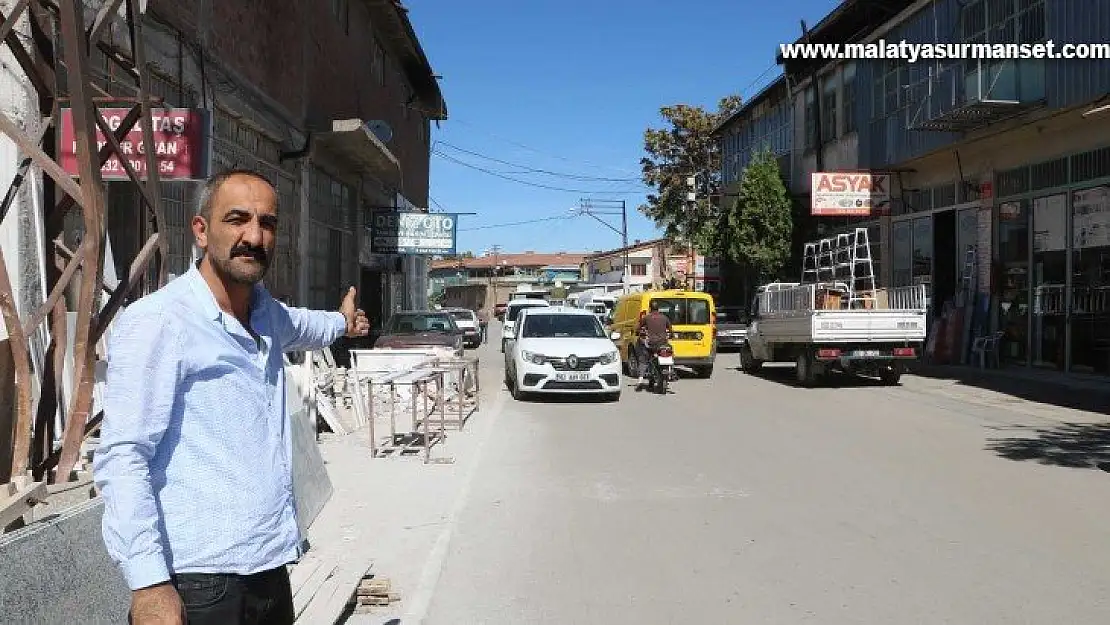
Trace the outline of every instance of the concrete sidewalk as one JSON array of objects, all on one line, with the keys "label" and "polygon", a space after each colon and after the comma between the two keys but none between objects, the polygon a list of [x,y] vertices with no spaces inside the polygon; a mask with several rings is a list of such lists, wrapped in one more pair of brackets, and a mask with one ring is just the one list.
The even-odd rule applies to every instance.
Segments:
[{"label": "concrete sidewalk", "polygon": [[918,364],[912,366],[908,374],[919,378],[939,381],[1030,401],[1059,407],[1110,415],[1110,379],[1099,376],[1077,375],[1020,367],[1009,367],[998,369],[983,369],[968,366]]},{"label": "concrete sidewalk", "polygon": [[[468,481],[481,458],[482,448],[504,404],[499,355],[487,345],[480,349],[481,410],[472,415],[461,433],[449,429],[446,440],[432,448],[432,459],[452,457],[453,464],[423,464],[423,456],[372,459],[366,427],[347,436],[321,435],[320,448],[335,492],[309,531],[310,556],[367,565],[374,576],[391,580],[392,591],[400,594],[401,601],[367,614],[351,614],[339,622],[365,625],[386,623],[402,617],[405,622],[418,622],[429,601],[457,509],[465,497]],[[388,433],[388,416],[376,419],[378,438]],[[398,429],[408,429],[407,420],[399,418]]]}]

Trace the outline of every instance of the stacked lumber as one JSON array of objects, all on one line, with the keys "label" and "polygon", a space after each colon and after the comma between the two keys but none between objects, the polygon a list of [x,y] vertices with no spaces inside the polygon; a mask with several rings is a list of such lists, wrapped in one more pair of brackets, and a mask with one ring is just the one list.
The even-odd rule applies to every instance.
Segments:
[{"label": "stacked lumber", "polygon": [[388,606],[400,600],[400,594],[391,591],[391,581],[386,578],[377,578],[372,575],[367,575],[360,582],[355,594],[355,613],[367,613],[372,611],[374,607]]}]

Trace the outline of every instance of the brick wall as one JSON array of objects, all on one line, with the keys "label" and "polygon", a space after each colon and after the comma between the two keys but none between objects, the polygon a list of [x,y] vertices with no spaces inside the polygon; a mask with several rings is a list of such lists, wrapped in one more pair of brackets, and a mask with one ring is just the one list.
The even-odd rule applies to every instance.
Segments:
[{"label": "brick wall", "polygon": [[333,14],[332,0],[306,0],[302,2],[275,2],[271,0],[152,0],[152,12],[192,38],[207,37],[209,52],[286,109],[292,117],[319,131],[328,128],[334,119],[381,119],[389,123],[395,133],[387,148],[400,160],[404,173],[403,194],[416,205],[426,207],[429,172],[428,123],[417,110],[403,106],[411,93],[406,76],[399,69],[398,53],[385,46],[384,73],[379,70],[378,42],[389,40],[375,32],[366,3],[359,0],[348,0],[345,20]]},{"label": "brick wall", "polygon": [[404,195],[417,206],[426,207],[429,173],[427,133],[421,134],[421,125],[426,131],[427,123],[419,112],[404,106],[411,93],[407,79],[399,69],[398,56],[384,45],[385,58],[384,69],[379,69],[378,44],[388,40],[375,31],[364,2],[350,1],[346,25],[332,13],[330,1],[316,1],[315,7],[305,19],[305,27],[311,42],[307,53],[309,118],[313,124],[325,124],[334,119],[383,119],[392,127],[394,136],[387,147],[401,163],[404,174]]}]

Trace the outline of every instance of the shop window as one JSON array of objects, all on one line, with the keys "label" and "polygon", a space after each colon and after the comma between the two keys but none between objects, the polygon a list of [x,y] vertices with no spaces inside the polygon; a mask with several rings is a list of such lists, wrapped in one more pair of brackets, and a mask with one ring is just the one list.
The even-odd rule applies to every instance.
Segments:
[{"label": "shop window", "polygon": [[1061,369],[1065,368],[1066,308],[1066,294],[1067,272],[1066,266],[1067,230],[1067,194],[1059,194],[1035,199],[1031,202],[1032,210],[1033,250],[1031,272],[1033,288],[1032,349],[1032,361],[1034,365]]},{"label": "shop window", "polygon": [[1110,375],[1110,186],[1099,186],[1072,193],[1072,278],[1071,291],[1072,312],[1071,367],[1073,371]]},{"label": "shop window", "polygon": [[933,230],[932,215],[924,217],[920,217],[913,220],[913,277],[912,284],[923,283],[927,284],[931,283],[933,259]]},{"label": "shop window", "polygon": [[913,237],[912,224],[908,219],[892,223],[892,287],[908,286],[912,284],[913,254],[912,241]]},{"label": "shop window", "polygon": [[1027,351],[1028,321],[1030,312],[1029,289],[1030,218],[1029,201],[1023,200],[1000,203],[997,208],[997,255],[998,271],[992,279],[998,281],[996,289],[999,295],[998,326],[1004,333],[1004,339],[1000,347],[1000,356],[1010,361],[1027,362]]},{"label": "shop window", "polygon": [[1078,183],[1105,177],[1110,177],[1110,147],[1100,149],[1076,155],[1071,158],[1071,170],[1072,182]]}]

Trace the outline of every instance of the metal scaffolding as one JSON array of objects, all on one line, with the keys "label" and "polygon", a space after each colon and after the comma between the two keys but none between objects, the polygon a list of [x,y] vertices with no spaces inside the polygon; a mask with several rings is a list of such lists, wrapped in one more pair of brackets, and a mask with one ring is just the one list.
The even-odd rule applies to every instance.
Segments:
[{"label": "metal scaffolding", "polygon": [[[97,346],[124,300],[140,286],[149,291],[165,284],[167,243],[160,235],[164,222],[155,150],[145,150],[145,180],[139,176],[119,145],[138,123],[146,146],[155,145],[148,71],[145,59],[141,17],[146,7],[146,0],[103,0],[89,24],[80,0],[16,0],[8,16],[0,12],[0,38],[19,65],[37,95],[42,130],[31,135],[0,110],[0,130],[16,144],[22,157],[18,171],[0,205],[0,221],[9,210],[33,165],[43,176],[43,213],[47,298],[37,309],[19,314],[7,268],[0,254],[0,305],[13,353],[17,393],[14,419],[0,414],[0,439],[12,441],[10,474],[0,466],[0,486],[9,481],[9,494],[36,484],[71,481],[85,439],[98,428],[103,413],[92,415],[95,365],[99,357]],[[100,168],[115,154],[129,176],[117,185],[134,185],[148,214],[151,234],[130,265],[128,276],[110,291],[102,282],[106,245],[106,189]],[[133,81],[133,97],[113,97],[97,84],[91,72],[90,53],[97,49]],[[76,179],[62,168],[55,146],[61,107],[71,108],[78,170]],[[64,219],[74,207],[81,211],[81,244],[69,250],[62,237]],[[46,322],[50,338],[40,370],[34,368],[28,340]],[[68,312],[77,316],[70,369],[73,376],[72,397],[64,397]],[[121,124],[113,130],[103,118],[97,104],[131,107]],[[115,40],[108,25],[121,22],[126,24],[126,39]],[[55,444],[54,420],[59,410],[64,424],[60,446]],[[63,293],[76,291],[73,309],[68,309]],[[31,34],[29,38],[15,28],[20,19]],[[104,145],[98,148],[97,128],[103,134]]]}]

